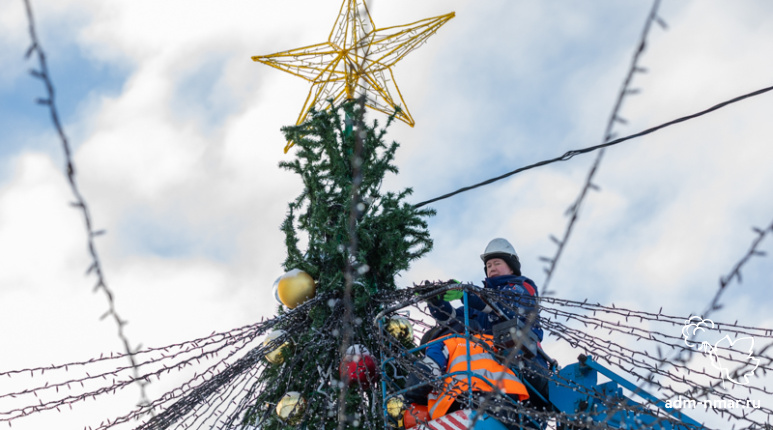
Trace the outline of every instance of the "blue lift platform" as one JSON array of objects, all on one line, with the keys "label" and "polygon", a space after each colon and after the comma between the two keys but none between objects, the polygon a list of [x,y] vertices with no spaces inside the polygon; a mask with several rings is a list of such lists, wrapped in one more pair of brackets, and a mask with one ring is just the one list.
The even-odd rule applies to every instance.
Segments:
[{"label": "blue lift platform", "polygon": [[[542,355],[551,367],[546,373],[547,383],[545,388],[538,390],[524,377],[518,365],[509,366],[520,378],[529,391],[530,397],[545,407],[554,416],[561,416],[560,420],[553,419],[550,427],[559,430],[578,430],[589,428],[676,430],[697,430],[705,427],[676,409],[666,407],[664,402],[597,362],[590,355],[580,355],[577,362],[560,368],[556,362],[546,354],[536,342],[522,334],[531,330],[518,330],[520,350]],[[496,414],[478,414],[472,403],[472,388],[469,388],[469,403],[466,409],[461,409],[434,420],[424,421],[408,424],[407,416],[396,426],[393,418],[391,428],[405,428],[409,430],[508,430],[507,426],[498,420]],[[428,379],[417,385],[401,388],[391,378],[388,369],[397,358],[381,356],[381,374],[384,417],[386,422],[390,422],[386,407],[390,400],[422,385],[439,384],[447,375]],[[519,416],[522,428],[545,429],[549,423],[534,418],[527,412]],[[470,340],[474,335],[469,332],[469,315],[465,305],[465,331],[458,334],[467,339],[467,351],[470,351]],[[452,288],[449,286],[415,298],[407,307]],[[467,303],[467,294],[475,294],[477,287],[469,285],[456,285],[452,287],[464,290],[464,302]],[[403,358],[420,354],[430,343],[402,352]],[[377,316],[375,323],[383,328],[383,322],[387,315],[400,309],[390,308]],[[484,381],[494,388],[494,385],[470,371],[464,371],[469,381],[474,378]],[[624,388],[645,401],[639,403],[624,395]],[[599,375],[605,376],[610,381],[599,383]],[[407,424],[411,427],[400,427]]]}]

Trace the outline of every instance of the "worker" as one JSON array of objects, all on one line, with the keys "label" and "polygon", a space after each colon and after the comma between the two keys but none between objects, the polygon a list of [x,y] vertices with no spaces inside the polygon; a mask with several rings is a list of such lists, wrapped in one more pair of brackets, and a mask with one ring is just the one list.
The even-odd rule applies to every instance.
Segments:
[{"label": "worker", "polygon": [[[472,383],[472,391],[477,393],[493,391],[497,389],[509,396],[515,402],[521,402],[529,398],[527,389],[514,372],[501,364],[503,358],[495,347],[491,335],[481,333],[481,328],[476,321],[471,321],[468,327],[470,338],[469,342],[464,336],[464,323],[458,319],[451,319],[430,339],[423,358],[413,364],[414,368],[407,378],[407,385],[415,387],[404,394],[404,398],[416,408],[426,420],[433,420],[463,407],[465,403],[460,397],[465,398],[470,391],[468,383]],[[438,389],[431,389],[438,383],[427,383],[431,380],[441,383]],[[467,365],[468,356],[467,349],[469,343],[470,366]],[[459,372],[471,371],[470,380],[467,373]],[[422,408],[416,405],[427,405]]]},{"label": "worker", "polygon": [[[490,290],[516,293],[494,299],[489,296],[489,301],[498,308],[498,312],[475,294],[467,294],[467,303],[469,314],[470,330],[488,338],[496,331],[494,327],[516,319],[519,327],[529,327],[531,332],[528,341],[523,341],[519,358],[526,358],[519,362],[520,374],[539,395],[525,403],[540,410],[548,407],[539,397],[546,397],[549,364],[545,357],[536,351],[543,338],[543,331],[539,322],[538,291],[535,282],[522,275],[519,257],[510,242],[502,238],[495,238],[489,242],[480,258],[483,262],[486,277],[483,282],[484,288]],[[458,333],[463,333],[456,322],[464,318],[464,306],[453,308],[449,302],[463,298],[463,292],[459,290],[450,290],[441,296],[429,300],[429,310],[440,326],[446,326]],[[427,357],[431,356],[438,361],[442,361],[436,350],[427,349]],[[516,363],[504,363],[512,366]]]},{"label": "worker", "polygon": [[447,375],[443,380],[443,388],[428,399],[428,411],[431,419],[436,419],[458,408],[460,404],[456,401],[460,395],[469,392],[468,375],[459,372],[472,371],[470,380],[473,392],[490,392],[497,388],[515,400],[520,401],[526,400],[529,396],[526,388],[513,371],[501,364],[501,358],[497,358],[497,351],[494,346],[492,336],[484,334],[473,334],[469,342],[469,350],[470,362],[468,367],[468,353],[467,349],[468,341],[462,336],[450,334],[437,340],[426,348],[426,356],[431,360],[423,360],[431,365],[434,374],[442,373]]},{"label": "worker", "polygon": [[[481,326],[484,333],[491,334],[494,325],[516,318],[530,328],[539,343],[543,338],[543,331],[540,325],[537,302],[538,292],[535,282],[522,275],[520,261],[514,247],[506,240],[502,238],[496,238],[491,240],[480,257],[484,263],[484,272],[486,276],[483,282],[485,289],[500,291],[514,291],[518,298],[511,300],[500,299],[493,302],[505,315],[500,315],[490,306],[474,294],[468,294],[467,301],[469,306],[470,320],[474,320]],[[449,290],[443,295],[429,301],[429,310],[440,325],[445,324],[453,319],[462,318],[464,307],[453,308],[449,302],[463,297],[463,292],[458,290]]]}]

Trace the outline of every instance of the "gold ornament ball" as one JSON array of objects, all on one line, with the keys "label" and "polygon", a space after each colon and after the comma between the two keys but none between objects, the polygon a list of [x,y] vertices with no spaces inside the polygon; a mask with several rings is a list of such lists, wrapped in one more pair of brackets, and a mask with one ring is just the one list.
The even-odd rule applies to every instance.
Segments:
[{"label": "gold ornament ball", "polygon": [[410,322],[407,318],[399,316],[391,317],[387,323],[385,328],[387,332],[397,339],[401,341],[413,341],[413,330],[412,326]]},{"label": "gold ornament ball", "polygon": [[393,397],[388,400],[386,405],[387,409],[388,415],[394,419],[403,419],[403,414],[406,409],[406,405],[401,399],[397,397]]},{"label": "gold ornament ball", "polygon": [[[287,350],[292,347],[292,343],[289,339],[271,351],[266,353],[264,357],[266,361],[272,364],[276,365],[281,364],[284,360],[283,351]],[[275,339],[287,333],[283,330],[274,330],[267,335],[263,342],[263,346],[265,346],[272,342]]]},{"label": "gold ornament ball", "polygon": [[316,289],[315,283],[311,276],[304,272],[298,269],[293,269],[282,276],[279,281],[278,288],[278,295],[282,303],[289,308],[293,309],[309,299],[314,297]]},{"label": "gold ornament ball", "polygon": [[284,421],[292,425],[295,425],[299,423],[303,415],[306,406],[306,402],[299,392],[287,392],[277,405],[276,410],[277,415]]}]

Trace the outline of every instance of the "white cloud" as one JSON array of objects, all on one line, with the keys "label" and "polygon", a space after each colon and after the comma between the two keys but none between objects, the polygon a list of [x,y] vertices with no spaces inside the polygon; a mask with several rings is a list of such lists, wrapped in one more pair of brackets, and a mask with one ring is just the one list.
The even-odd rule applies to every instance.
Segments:
[{"label": "white cloud", "polygon": [[[70,265],[79,262],[86,267],[84,258],[75,257],[76,251],[83,251],[83,247],[76,248],[75,244],[85,238],[84,229],[80,230],[74,227],[79,225],[78,213],[67,205],[70,200],[69,192],[51,161],[43,154],[29,153],[16,158],[14,163],[16,170],[13,180],[13,187],[7,186],[0,189],[2,205],[0,211],[0,242],[7,244],[1,248],[0,260],[15,263],[7,265],[0,275],[2,284],[13,289],[36,289],[57,284],[57,274],[67,270]],[[29,274],[38,274],[40,278],[30,283]]]}]

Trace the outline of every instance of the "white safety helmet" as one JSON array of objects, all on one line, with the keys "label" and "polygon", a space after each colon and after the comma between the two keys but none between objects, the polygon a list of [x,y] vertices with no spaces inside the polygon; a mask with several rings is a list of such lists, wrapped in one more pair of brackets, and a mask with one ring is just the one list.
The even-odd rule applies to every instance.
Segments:
[{"label": "white safety helmet", "polygon": [[504,260],[513,271],[515,275],[519,276],[521,275],[520,268],[520,262],[517,254],[514,248],[506,239],[500,238],[496,238],[491,240],[484,251],[480,256],[484,263],[484,273],[486,273],[485,264],[489,259],[498,258]]}]

